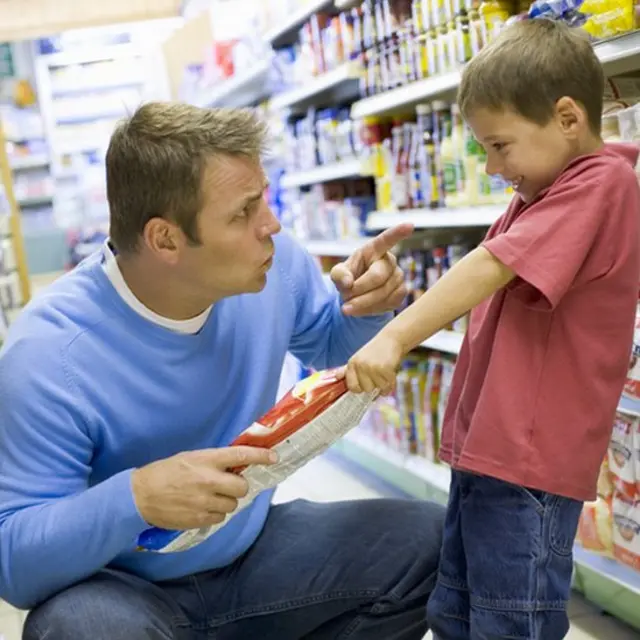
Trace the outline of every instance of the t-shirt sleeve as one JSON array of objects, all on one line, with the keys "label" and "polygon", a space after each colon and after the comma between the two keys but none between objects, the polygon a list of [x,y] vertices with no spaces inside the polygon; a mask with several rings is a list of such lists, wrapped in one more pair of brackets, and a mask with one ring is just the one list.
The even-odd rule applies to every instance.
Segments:
[{"label": "t-shirt sleeve", "polygon": [[[615,164],[605,158],[591,159],[588,166],[573,167],[552,186],[544,197],[525,208],[506,231],[484,241],[483,246],[499,260],[541,293],[551,308],[555,308],[570,288],[589,254],[603,226],[623,205],[625,198],[622,192],[631,187],[624,182],[616,181],[616,189],[611,189],[615,179]],[[638,188],[634,181],[633,188]]]}]

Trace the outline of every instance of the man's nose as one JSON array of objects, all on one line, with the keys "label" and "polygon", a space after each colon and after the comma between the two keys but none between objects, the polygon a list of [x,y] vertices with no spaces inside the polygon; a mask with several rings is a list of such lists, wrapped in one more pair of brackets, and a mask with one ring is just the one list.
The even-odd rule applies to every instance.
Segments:
[{"label": "man's nose", "polygon": [[278,234],[281,230],[281,224],[277,217],[273,213],[270,207],[265,203],[264,210],[264,220],[262,220],[259,229],[260,238],[263,239]]}]

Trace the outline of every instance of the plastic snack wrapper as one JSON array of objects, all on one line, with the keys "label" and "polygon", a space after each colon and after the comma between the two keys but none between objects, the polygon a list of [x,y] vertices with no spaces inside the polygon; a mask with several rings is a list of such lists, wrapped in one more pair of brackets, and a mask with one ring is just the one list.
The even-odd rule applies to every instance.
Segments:
[{"label": "plastic snack wrapper", "polygon": [[577,539],[583,548],[608,557],[614,557],[614,531],[612,505],[610,500],[599,497],[594,501],[585,503],[578,526]]},{"label": "plastic snack wrapper", "polygon": [[[274,407],[237,437],[231,445],[270,448],[278,453],[279,461],[271,466],[254,465],[232,470],[248,480],[249,490],[248,495],[238,501],[238,506],[232,517],[250,504],[261,492],[275,487],[309,461],[324,451],[354,427],[358,425],[377,396],[377,392],[358,394],[348,392],[345,380],[338,377],[336,369],[316,373],[296,384]],[[144,531],[138,538],[138,550],[165,553],[184,551],[202,542],[224,526],[224,522],[211,526],[184,531],[174,531],[153,527]]]},{"label": "plastic snack wrapper", "polygon": [[527,18],[534,19],[544,18],[564,22],[570,26],[575,27],[583,26],[587,21],[587,16],[580,10],[585,0],[535,0],[530,6]]}]

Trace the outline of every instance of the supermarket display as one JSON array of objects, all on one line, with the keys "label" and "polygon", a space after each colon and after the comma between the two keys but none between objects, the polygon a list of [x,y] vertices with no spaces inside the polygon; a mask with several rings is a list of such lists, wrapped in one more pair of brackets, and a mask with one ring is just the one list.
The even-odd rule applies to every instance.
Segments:
[{"label": "supermarket display", "polygon": [[370,181],[362,180],[336,181],[322,185],[317,185],[304,192],[287,192],[284,197],[282,218],[284,226],[288,227],[301,240],[346,240],[360,237],[365,234],[367,216],[375,207],[375,199]]},{"label": "supermarket display", "polygon": [[376,399],[358,429],[359,432],[386,446],[389,450],[406,455],[415,456],[439,464],[438,453],[443,416],[455,367],[455,358],[432,352],[419,352],[409,358],[403,363],[394,394]]},{"label": "supermarket display", "polygon": [[10,322],[29,299],[30,295],[30,288],[22,236],[20,216],[13,185],[13,179],[9,157],[10,144],[5,137],[2,119],[0,119],[0,176],[0,346],[3,341]]},{"label": "supermarket display", "polygon": [[[233,470],[246,479],[249,485],[249,491],[246,496],[240,499],[235,514],[241,512],[261,493],[276,486],[359,424],[371,403],[376,398],[377,393],[354,394],[347,391],[345,380],[337,375],[337,371],[322,371],[311,375],[297,384],[266,413],[234,440],[230,446],[251,446],[271,449],[278,455],[278,461],[270,466],[251,466]],[[151,528],[141,534],[138,541],[139,550],[169,553],[186,550],[198,544],[215,533],[224,523],[182,532]]]},{"label": "supermarket display", "polygon": [[473,137],[456,104],[450,105],[443,101],[417,105],[415,118],[403,118],[370,117],[364,119],[359,130],[365,146],[364,167],[376,178],[377,211],[386,211],[427,208],[434,209],[444,208],[449,209],[508,203],[513,193],[510,185],[499,176],[491,176],[486,173],[486,151]]}]

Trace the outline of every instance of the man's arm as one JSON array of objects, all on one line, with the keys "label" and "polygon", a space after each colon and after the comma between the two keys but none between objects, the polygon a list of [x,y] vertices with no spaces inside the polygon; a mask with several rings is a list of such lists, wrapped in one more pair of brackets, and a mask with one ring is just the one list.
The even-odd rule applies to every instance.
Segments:
[{"label": "man's arm", "polygon": [[344,365],[353,354],[376,334],[391,318],[391,314],[362,317],[346,316],[342,310],[342,299],[335,286],[329,281],[324,279],[318,267],[312,257],[291,238],[292,263],[293,267],[285,276],[291,287],[296,309],[294,329],[289,348],[292,354],[302,361],[305,365],[319,370]]},{"label": "man's arm", "polygon": [[67,386],[67,380],[62,366],[47,366],[46,362],[61,363],[61,355],[44,342],[32,340],[28,346],[10,348],[0,359],[0,597],[19,608],[30,608],[58,591],[104,567],[121,552],[135,548],[137,536],[148,526],[138,513],[131,489],[131,470],[126,470],[93,487],[88,487],[93,446],[78,405],[80,401]]}]

